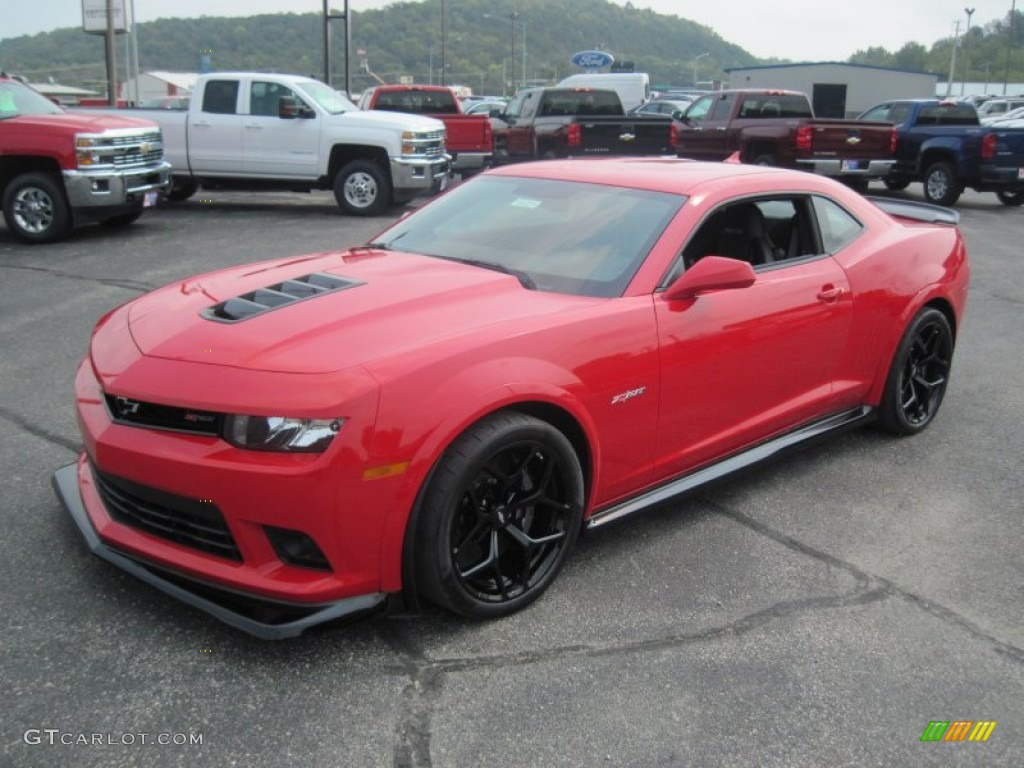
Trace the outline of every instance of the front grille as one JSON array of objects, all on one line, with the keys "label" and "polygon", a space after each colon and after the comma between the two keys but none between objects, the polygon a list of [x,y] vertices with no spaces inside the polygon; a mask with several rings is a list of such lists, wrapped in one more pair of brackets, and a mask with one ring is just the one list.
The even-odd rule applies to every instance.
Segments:
[{"label": "front grille", "polygon": [[129,134],[101,134],[93,137],[95,143],[91,149],[99,158],[98,165],[112,165],[118,168],[146,167],[159,163],[163,158],[163,148],[162,135],[158,130],[141,134],[137,133]]},{"label": "front grille", "polygon": [[105,398],[110,414],[116,422],[152,428],[172,430],[202,435],[219,436],[222,432],[224,415],[220,413],[164,405],[135,400],[121,396],[105,393]]},{"label": "front grille", "polygon": [[160,538],[213,555],[240,562],[242,557],[220,510],[212,503],[175,495],[100,472],[93,465],[92,470],[98,492],[107,510],[116,522]]},{"label": "front grille", "polygon": [[237,322],[298,301],[362,285],[361,281],[323,273],[315,273],[293,278],[231,299],[203,310],[200,314],[206,319],[222,322]]}]

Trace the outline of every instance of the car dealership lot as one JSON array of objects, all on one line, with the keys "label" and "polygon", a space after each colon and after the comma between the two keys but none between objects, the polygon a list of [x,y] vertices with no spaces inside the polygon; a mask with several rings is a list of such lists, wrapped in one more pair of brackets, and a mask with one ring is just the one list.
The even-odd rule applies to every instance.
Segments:
[{"label": "car dealership lot", "polygon": [[[1024,568],[1022,564],[1024,369],[1018,349],[1024,330],[1024,266],[1019,255],[1022,209],[1005,208],[990,194],[966,193],[958,207],[973,262],[971,298],[957,348],[952,384],[938,419],[922,436],[899,440],[868,430],[852,433],[700,494],[586,535],[553,587],[531,608],[504,620],[475,624],[431,610],[425,616],[367,620],[276,644],[254,640],[172,600],[89,555],[49,487],[51,471],[73,459],[78,440],[72,403],[72,378],[94,322],[105,310],[146,290],[190,274],[259,259],[331,249],[365,241],[392,220],[344,218],[329,195],[202,193],[187,204],[156,209],[122,232],[81,229],[63,244],[23,247],[0,227],[0,321],[5,355],[0,384],[5,535],[0,543],[5,696],[1,765],[219,765],[486,766],[865,765],[1020,765],[1024,756]],[[933,720],[985,720],[999,723],[984,744],[920,742]],[[157,744],[158,736],[198,735],[203,744]]]}]

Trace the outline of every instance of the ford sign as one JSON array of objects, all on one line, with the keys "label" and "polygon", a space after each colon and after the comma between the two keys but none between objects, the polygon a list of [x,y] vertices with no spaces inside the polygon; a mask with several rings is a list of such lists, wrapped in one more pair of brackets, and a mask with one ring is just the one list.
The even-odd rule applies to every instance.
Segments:
[{"label": "ford sign", "polygon": [[600,51],[591,50],[576,53],[572,56],[571,61],[576,66],[588,69],[597,69],[611,65],[615,61],[614,57],[610,54]]}]

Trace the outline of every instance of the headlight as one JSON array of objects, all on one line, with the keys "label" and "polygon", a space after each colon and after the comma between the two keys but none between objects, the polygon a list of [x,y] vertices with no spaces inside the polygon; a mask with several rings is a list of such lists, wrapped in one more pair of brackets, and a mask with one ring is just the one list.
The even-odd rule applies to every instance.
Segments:
[{"label": "headlight", "polygon": [[102,162],[99,153],[94,149],[100,145],[96,138],[80,136],[76,138],[76,153],[77,163],[80,167],[100,164]]},{"label": "headlight", "polygon": [[224,437],[227,441],[239,447],[252,450],[319,453],[324,451],[342,427],[344,419],[311,419],[269,416],[228,415],[225,420]]}]

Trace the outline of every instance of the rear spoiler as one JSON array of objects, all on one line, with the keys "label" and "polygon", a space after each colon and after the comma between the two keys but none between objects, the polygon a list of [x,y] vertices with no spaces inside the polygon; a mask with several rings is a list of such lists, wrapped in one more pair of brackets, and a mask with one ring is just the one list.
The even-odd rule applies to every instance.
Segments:
[{"label": "rear spoiler", "polygon": [[936,224],[946,224],[956,226],[959,222],[959,212],[948,208],[921,202],[868,196],[867,199],[888,214],[895,217]]}]

